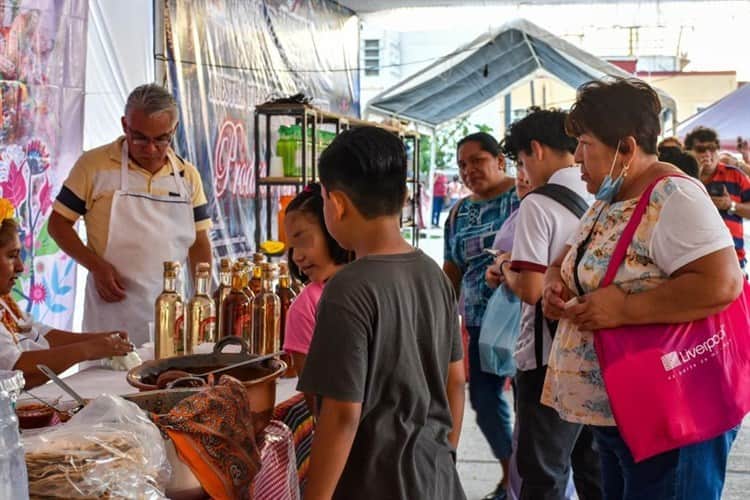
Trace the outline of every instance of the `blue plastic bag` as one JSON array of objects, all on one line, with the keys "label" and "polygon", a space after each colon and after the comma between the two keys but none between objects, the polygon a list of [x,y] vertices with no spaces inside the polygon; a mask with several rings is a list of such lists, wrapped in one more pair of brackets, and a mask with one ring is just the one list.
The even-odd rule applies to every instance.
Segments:
[{"label": "blue plastic bag", "polygon": [[520,333],[521,301],[504,285],[500,285],[489,299],[481,325],[479,340],[479,357],[482,371],[501,376],[513,376],[516,371],[514,356],[517,339]]}]

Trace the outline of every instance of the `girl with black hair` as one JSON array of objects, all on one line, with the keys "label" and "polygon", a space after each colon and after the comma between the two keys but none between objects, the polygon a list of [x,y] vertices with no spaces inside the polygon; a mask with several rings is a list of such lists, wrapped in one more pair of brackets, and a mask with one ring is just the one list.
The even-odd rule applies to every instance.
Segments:
[{"label": "girl with black hair", "polygon": [[292,357],[294,367],[298,375],[302,373],[315,326],[315,319],[317,308],[325,283],[344,265],[353,259],[353,255],[339,245],[326,228],[323,211],[323,201],[320,185],[316,183],[309,185],[289,203],[285,211],[284,226],[288,241],[290,271],[294,278],[306,283],[305,287],[289,308],[287,315],[284,348]]}]

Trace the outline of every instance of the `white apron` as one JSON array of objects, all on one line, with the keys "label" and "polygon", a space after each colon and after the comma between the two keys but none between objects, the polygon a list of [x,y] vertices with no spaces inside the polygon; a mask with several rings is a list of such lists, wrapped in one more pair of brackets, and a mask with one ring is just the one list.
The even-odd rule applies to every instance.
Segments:
[{"label": "white apron", "polygon": [[149,341],[148,323],[154,322],[154,303],[163,286],[163,261],[173,261],[186,262],[189,250],[196,238],[192,203],[190,194],[171,157],[168,158],[179,196],[159,196],[137,192],[130,192],[128,188],[128,156],[127,141],[123,141],[121,160],[121,188],[114,193],[111,210],[108,237],[103,259],[112,264],[123,278],[126,298],[119,302],[107,303],[98,295],[92,273],[88,275],[86,286],[83,326],[84,332],[125,331],[137,347]]}]

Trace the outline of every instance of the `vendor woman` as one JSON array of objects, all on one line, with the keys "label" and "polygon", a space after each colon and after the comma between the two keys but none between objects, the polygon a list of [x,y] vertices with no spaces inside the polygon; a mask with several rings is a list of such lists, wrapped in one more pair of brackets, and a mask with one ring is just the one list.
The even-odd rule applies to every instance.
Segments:
[{"label": "vendor woman", "polygon": [[23,371],[27,389],[43,384],[48,379],[35,367],[39,364],[46,365],[55,372],[59,373],[79,362],[124,355],[133,350],[125,332],[115,332],[79,334],[57,330],[43,324],[32,321],[21,309],[11,296],[10,293],[18,277],[24,269],[20,255],[21,245],[18,232],[18,225],[14,218],[14,208],[8,200],[0,198],[0,302],[0,370],[16,369]]}]

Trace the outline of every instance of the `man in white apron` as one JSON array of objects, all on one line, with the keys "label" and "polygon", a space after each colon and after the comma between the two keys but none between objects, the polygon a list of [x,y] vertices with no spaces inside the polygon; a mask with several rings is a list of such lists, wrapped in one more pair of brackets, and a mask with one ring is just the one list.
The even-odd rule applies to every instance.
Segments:
[{"label": "man in white apron", "polygon": [[[169,146],[177,125],[177,106],[169,91],[157,85],[150,84],[137,87],[128,98],[122,123],[125,135],[112,143],[84,153],[73,168],[56,200],[48,226],[50,234],[64,251],[88,270],[83,321],[83,331],[124,330],[137,346],[148,341],[149,323],[154,322],[154,302],[161,290],[163,261],[174,260],[189,264],[188,269],[193,269],[198,262],[211,262],[211,247],[208,233],[211,223],[200,177],[196,168],[178,157]],[[84,246],[73,226],[79,217],[84,217],[89,244]]]}]

